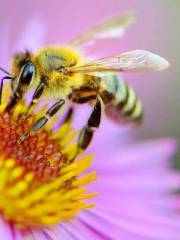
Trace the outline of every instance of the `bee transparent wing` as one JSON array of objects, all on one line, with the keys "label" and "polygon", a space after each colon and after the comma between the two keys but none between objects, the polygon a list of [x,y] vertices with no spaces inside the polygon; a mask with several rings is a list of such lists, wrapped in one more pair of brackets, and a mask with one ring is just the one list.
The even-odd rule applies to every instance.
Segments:
[{"label": "bee transparent wing", "polygon": [[71,45],[77,47],[79,47],[85,44],[90,44],[94,43],[98,40],[113,39],[118,39],[123,36],[126,28],[134,22],[134,15],[130,14],[125,14],[123,15],[117,16],[106,21],[91,28],[86,32],[80,35],[69,43]]},{"label": "bee transparent wing", "polygon": [[153,53],[143,50],[133,50],[135,51],[130,51],[119,55],[105,58],[95,61],[87,63],[84,65],[70,68],[69,71],[75,73],[82,73],[91,74],[95,73],[94,76],[97,73],[105,72],[109,73],[114,72],[153,72],[160,71],[166,69],[169,65],[169,63],[163,58]]}]

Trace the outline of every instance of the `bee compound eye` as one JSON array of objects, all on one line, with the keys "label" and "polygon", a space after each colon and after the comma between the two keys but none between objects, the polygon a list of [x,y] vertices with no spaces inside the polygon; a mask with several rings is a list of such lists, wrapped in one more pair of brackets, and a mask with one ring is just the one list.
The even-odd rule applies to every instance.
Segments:
[{"label": "bee compound eye", "polygon": [[23,84],[28,85],[30,84],[32,79],[35,72],[35,68],[33,64],[31,63],[27,63],[24,67],[21,74],[20,79],[20,83]]}]

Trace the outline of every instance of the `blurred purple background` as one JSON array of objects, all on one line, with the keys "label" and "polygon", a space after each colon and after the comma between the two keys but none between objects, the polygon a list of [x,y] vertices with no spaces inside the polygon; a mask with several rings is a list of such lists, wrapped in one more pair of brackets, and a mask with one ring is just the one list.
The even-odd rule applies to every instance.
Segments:
[{"label": "blurred purple background", "polygon": [[[122,40],[112,45],[98,46],[98,55],[103,56],[110,55],[129,50],[136,49],[144,49],[152,51],[168,59],[171,64],[171,68],[165,72],[149,74],[128,74],[124,75],[128,82],[132,84],[143,101],[145,109],[145,120],[142,126],[133,130],[134,136],[140,139],[165,136],[172,137],[180,137],[180,93],[180,46],[179,42],[180,38],[180,0],[153,0],[149,1],[145,0],[138,0],[134,1],[130,0],[93,0],[89,1],[79,0],[68,0],[64,1],[58,0],[44,0],[30,1],[16,0],[12,1],[8,0],[4,1],[0,1],[0,26],[1,32],[0,45],[5,46],[4,42],[8,41],[8,47],[2,49],[1,53],[0,64],[7,68],[7,62],[16,49],[28,47],[20,44],[17,47],[17,42],[26,26],[30,21],[33,16],[45,25],[45,43],[64,43],[81,32],[99,21],[111,16],[126,12],[134,12],[137,16],[137,20],[134,26],[130,27]],[[31,31],[35,35],[44,33]],[[3,33],[8,36],[3,38]]]}]

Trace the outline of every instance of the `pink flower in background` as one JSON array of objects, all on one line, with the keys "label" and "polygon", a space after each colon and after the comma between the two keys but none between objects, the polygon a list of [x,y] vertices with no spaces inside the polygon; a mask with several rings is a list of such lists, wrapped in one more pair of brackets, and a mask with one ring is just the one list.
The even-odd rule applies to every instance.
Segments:
[{"label": "pink flower in background", "polygon": [[[180,224],[173,208],[173,201],[169,193],[174,190],[177,184],[176,179],[169,169],[170,159],[176,150],[176,143],[170,139],[158,140],[141,144],[124,144],[118,140],[122,138],[127,140],[129,137],[129,133],[124,132],[116,126],[112,125],[105,119],[103,125],[89,151],[96,153],[96,157],[90,171],[96,170],[98,177],[98,181],[94,178],[88,180],[88,182],[97,181],[88,187],[90,193],[98,192],[100,195],[93,199],[96,203],[96,207],[82,211],[67,221],[60,221],[56,224],[50,225],[44,224],[37,228],[35,221],[33,228],[31,224],[26,226],[26,230],[21,230],[21,226],[16,226],[11,220],[11,211],[5,207],[13,206],[17,203],[12,201],[9,205],[0,201],[0,205],[2,212],[0,223],[0,237],[7,240],[36,239],[44,240],[49,239],[76,240],[114,240],[119,239],[136,240],[154,240],[178,240],[180,235]],[[42,44],[41,38],[43,35],[43,30],[38,22],[34,21],[29,23],[29,27],[25,34],[18,43],[17,49],[23,50],[24,46],[34,49]],[[17,222],[22,221],[22,225],[29,220],[23,218],[21,212],[17,213],[17,219],[13,217],[13,222]],[[10,161],[4,168],[7,170],[12,166]],[[41,213],[43,205],[39,204],[37,211]],[[3,139],[4,135],[2,133],[1,141],[6,143],[7,139]],[[83,112],[77,116],[77,119],[86,114]],[[48,194],[42,199],[42,202],[49,198]],[[10,127],[4,118],[5,123],[7,128]],[[53,208],[53,204],[49,201],[49,206]],[[2,191],[2,180],[0,186],[0,191]],[[3,211],[7,212],[4,218]],[[6,47],[1,45],[3,51]],[[14,134],[19,134],[16,129]],[[49,143],[47,139],[47,148]],[[63,142],[64,137],[60,140]],[[2,154],[1,158],[4,159]],[[10,185],[7,186],[11,189]]]}]

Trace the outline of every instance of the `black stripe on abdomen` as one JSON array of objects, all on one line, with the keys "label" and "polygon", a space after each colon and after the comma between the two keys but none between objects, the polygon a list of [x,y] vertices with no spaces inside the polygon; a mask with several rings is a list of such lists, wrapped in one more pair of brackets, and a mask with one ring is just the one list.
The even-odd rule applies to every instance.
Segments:
[{"label": "black stripe on abdomen", "polygon": [[108,116],[116,122],[121,123],[133,122],[137,123],[141,121],[143,113],[141,101],[140,100],[135,93],[132,87],[128,86],[127,85],[122,79],[118,78],[116,93],[113,100],[106,108],[106,112]]}]

